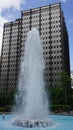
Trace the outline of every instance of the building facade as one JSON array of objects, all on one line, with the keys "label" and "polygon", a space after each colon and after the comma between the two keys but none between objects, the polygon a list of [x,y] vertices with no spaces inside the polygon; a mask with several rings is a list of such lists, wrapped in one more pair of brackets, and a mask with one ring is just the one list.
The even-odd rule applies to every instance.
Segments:
[{"label": "building facade", "polygon": [[21,18],[16,20],[17,21],[6,23],[4,25],[3,37],[2,50],[1,59],[0,78],[0,89],[4,91],[9,91],[14,87],[16,86],[19,73],[20,64],[23,59],[23,52],[25,51],[25,47],[27,36],[28,31],[33,27],[37,28],[39,31],[42,42],[43,50],[43,56],[45,60],[45,70],[44,75],[45,83],[49,86],[56,86],[60,85],[60,72],[63,70],[67,71],[70,75],[70,67],[69,54],[69,50],[68,35],[64,18],[60,3],[56,3],[58,4],[54,4],[37,8],[32,9],[23,11],[21,13]]}]

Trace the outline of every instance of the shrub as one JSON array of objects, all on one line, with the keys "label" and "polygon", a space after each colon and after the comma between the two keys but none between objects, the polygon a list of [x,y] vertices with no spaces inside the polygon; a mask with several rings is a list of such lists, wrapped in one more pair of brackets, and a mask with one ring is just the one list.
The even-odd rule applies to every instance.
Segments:
[{"label": "shrub", "polygon": [[70,110],[72,108],[68,105],[51,105],[51,110],[54,111],[52,110],[57,110],[60,111],[58,110],[65,111]]},{"label": "shrub", "polygon": [[0,107],[0,112],[4,112],[5,110],[5,108],[4,107]]}]

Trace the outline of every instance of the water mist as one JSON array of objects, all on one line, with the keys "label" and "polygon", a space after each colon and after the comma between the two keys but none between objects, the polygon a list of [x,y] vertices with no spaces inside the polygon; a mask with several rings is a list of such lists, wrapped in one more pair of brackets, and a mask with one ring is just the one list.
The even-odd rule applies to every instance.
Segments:
[{"label": "water mist", "polygon": [[[50,125],[49,124],[47,121],[48,111],[48,102],[46,96],[46,94],[44,88],[44,80],[43,75],[45,66],[43,56],[43,52],[42,45],[38,29],[32,28],[32,30],[28,32],[26,44],[25,42],[25,50],[23,60],[21,64],[19,80],[18,87],[18,91],[16,95],[16,107],[19,109],[16,111],[20,112],[21,116],[21,120],[19,119],[18,121],[17,118],[14,124],[18,125],[19,124],[20,124],[19,126],[29,127],[32,126],[45,126],[44,124]],[[50,123],[50,120],[49,121]],[[51,123],[52,125],[52,122]]]}]

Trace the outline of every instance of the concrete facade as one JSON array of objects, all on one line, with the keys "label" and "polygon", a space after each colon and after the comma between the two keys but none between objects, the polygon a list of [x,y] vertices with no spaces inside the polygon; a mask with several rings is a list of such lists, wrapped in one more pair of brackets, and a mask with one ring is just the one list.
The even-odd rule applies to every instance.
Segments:
[{"label": "concrete facade", "polygon": [[23,52],[25,51],[25,47],[27,35],[28,31],[31,30],[32,27],[36,27],[39,31],[42,42],[43,50],[43,56],[45,60],[45,70],[44,75],[45,83],[49,86],[56,86],[60,85],[60,72],[63,70],[67,71],[70,75],[70,67],[69,54],[69,50],[68,35],[66,26],[63,14],[60,3],[56,3],[58,4],[54,4],[37,8],[32,9],[23,11],[21,13],[21,18],[13,22],[7,23],[4,24],[3,39],[2,48],[1,61],[0,80],[0,87],[1,91],[8,91],[17,85],[17,81],[19,73],[20,63],[22,61],[23,57]]}]

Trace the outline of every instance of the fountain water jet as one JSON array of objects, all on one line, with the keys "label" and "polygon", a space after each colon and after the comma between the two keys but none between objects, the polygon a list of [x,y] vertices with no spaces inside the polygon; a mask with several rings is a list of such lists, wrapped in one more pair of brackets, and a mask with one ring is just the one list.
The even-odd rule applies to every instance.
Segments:
[{"label": "fountain water jet", "polygon": [[18,93],[16,95],[16,108],[18,108],[18,110],[16,111],[20,112],[21,117],[17,117],[13,123],[14,124],[18,126],[27,127],[34,127],[36,126],[43,127],[51,125],[53,125],[53,121],[49,119],[48,118],[48,103],[46,95],[44,88],[44,84],[43,75],[45,66],[43,56],[43,51],[41,42],[39,32],[36,28],[32,28],[32,30],[28,32],[27,39],[27,40],[25,44],[25,50],[23,60],[21,64],[20,74],[18,88]]}]

